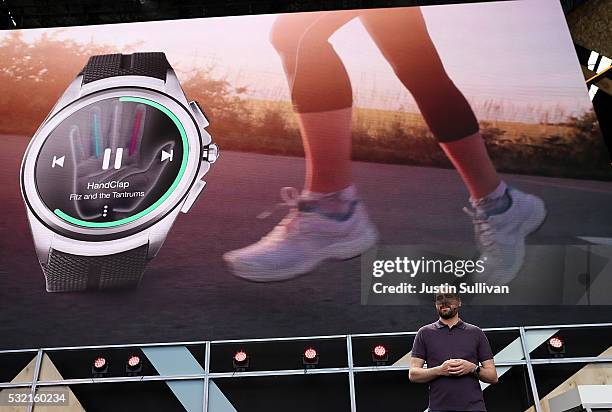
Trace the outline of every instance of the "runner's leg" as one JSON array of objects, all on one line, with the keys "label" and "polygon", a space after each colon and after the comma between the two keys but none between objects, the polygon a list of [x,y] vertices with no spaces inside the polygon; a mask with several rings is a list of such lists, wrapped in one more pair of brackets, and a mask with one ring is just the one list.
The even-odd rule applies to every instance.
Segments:
[{"label": "runner's leg", "polygon": [[306,157],[306,166],[305,189],[312,192],[326,193],[340,191],[352,183],[350,157],[351,149],[352,89],[345,67],[328,40],[335,31],[358,15],[353,11],[306,13],[284,15],[276,20],[271,33],[271,41],[281,58],[290,88],[292,103],[298,119]]},{"label": "runner's leg", "polygon": [[378,9],[364,12],[361,16],[362,22],[400,80],[414,97],[426,122],[442,148],[461,176],[472,198],[482,198],[494,191],[500,185],[500,179],[489,157],[479,130],[478,122],[468,102],[446,73],[443,64],[429,35],[419,7],[399,8],[393,11]]}]

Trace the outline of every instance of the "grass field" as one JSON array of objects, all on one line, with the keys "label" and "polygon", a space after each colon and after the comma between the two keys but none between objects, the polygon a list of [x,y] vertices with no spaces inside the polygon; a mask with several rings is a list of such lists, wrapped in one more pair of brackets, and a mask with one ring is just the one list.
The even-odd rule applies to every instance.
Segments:
[{"label": "grass field", "polygon": [[[384,141],[392,128],[417,129],[428,129],[420,113],[414,113],[355,107],[353,117],[353,129]],[[481,121],[481,126],[485,128],[496,128],[504,131],[503,136],[498,136],[498,142],[533,144],[544,144],[550,136],[562,137],[569,145],[573,139],[572,134],[574,130],[570,125],[525,123],[501,121]],[[298,126],[290,102],[247,99],[244,100],[246,108],[251,115],[250,121],[253,126],[275,121],[283,124],[287,132],[293,131],[297,134]],[[21,121],[17,128],[9,119],[5,119],[7,124],[0,128],[3,133],[19,133],[32,134],[45,114],[41,112],[35,119],[30,120],[25,114],[20,116]],[[241,136],[231,136],[232,141]],[[217,122],[213,122],[214,127]]]},{"label": "grass field", "polygon": [[[383,138],[390,125],[398,121],[401,126],[408,128],[415,127],[427,127],[420,113],[413,113],[366,108],[355,108],[353,122],[354,128],[365,131],[374,135],[379,135]],[[541,141],[541,136],[556,135],[570,138],[572,130],[568,125],[528,123],[501,121],[481,121],[485,126],[498,128],[505,131],[504,139],[514,139],[518,142],[527,137],[531,137]],[[262,120],[268,110],[279,111],[286,120],[289,127],[294,128],[298,127],[290,102],[282,101],[248,100],[247,104],[256,119]],[[529,143],[538,143],[536,140]]]},{"label": "grass field", "polygon": [[[599,131],[594,113],[586,113],[582,118],[572,118],[566,123],[546,124],[498,121],[480,121],[480,127],[490,155],[499,171],[524,174],[612,180],[612,172],[606,147]],[[440,149],[420,114],[364,108],[355,108],[353,119],[353,159],[376,162],[408,164],[441,167],[452,167]],[[247,131],[226,131],[217,136],[225,149],[300,156],[304,154],[297,123],[289,102],[277,101],[245,100],[252,127]]]}]

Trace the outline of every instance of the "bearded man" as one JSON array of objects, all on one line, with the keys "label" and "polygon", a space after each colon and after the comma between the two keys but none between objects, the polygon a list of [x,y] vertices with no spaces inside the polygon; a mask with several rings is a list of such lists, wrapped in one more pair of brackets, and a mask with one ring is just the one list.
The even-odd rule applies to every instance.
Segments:
[{"label": "bearded man", "polygon": [[429,383],[429,412],[441,412],[486,411],[480,381],[494,385],[498,379],[489,341],[482,330],[478,327],[463,321],[459,317],[459,309],[462,303],[460,297],[453,293],[436,293],[435,304],[439,317],[437,321],[420,328],[416,335],[411,354],[409,378],[412,383]]}]

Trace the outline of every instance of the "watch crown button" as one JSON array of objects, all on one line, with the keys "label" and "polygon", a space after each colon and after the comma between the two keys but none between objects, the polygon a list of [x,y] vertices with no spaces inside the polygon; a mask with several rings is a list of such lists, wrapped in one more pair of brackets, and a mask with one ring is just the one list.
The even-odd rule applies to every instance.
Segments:
[{"label": "watch crown button", "polygon": [[210,163],[214,163],[218,158],[220,154],[220,153],[219,149],[217,145],[213,143],[204,148],[204,152],[203,156],[204,160],[206,160]]}]

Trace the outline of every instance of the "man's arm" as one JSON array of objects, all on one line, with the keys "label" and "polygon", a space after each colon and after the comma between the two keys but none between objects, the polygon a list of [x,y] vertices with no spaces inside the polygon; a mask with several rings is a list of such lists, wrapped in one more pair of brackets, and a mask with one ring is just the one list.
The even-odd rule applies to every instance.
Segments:
[{"label": "man's arm", "polygon": [[482,361],[480,371],[478,375],[478,379],[483,382],[490,384],[496,384],[498,381],[498,377],[495,365],[493,359]]},{"label": "man's arm", "polygon": [[493,355],[490,344],[484,332],[481,329],[480,333],[478,345],[478,360],[481,364],[480,373],[479,371],[478,379],[486,383],[493,384],[497,383],[498,379],[496,368],[494,362]]},{"label": "man's arm", "polygon": [[411,357],[410,361],[409,378],[411,382],[418,383],[427,383],[440,376],[449,376],[449,360],[440,365],[436,367],[428,368],[423,368],[425,362],[423,359],[416,357]]}]

